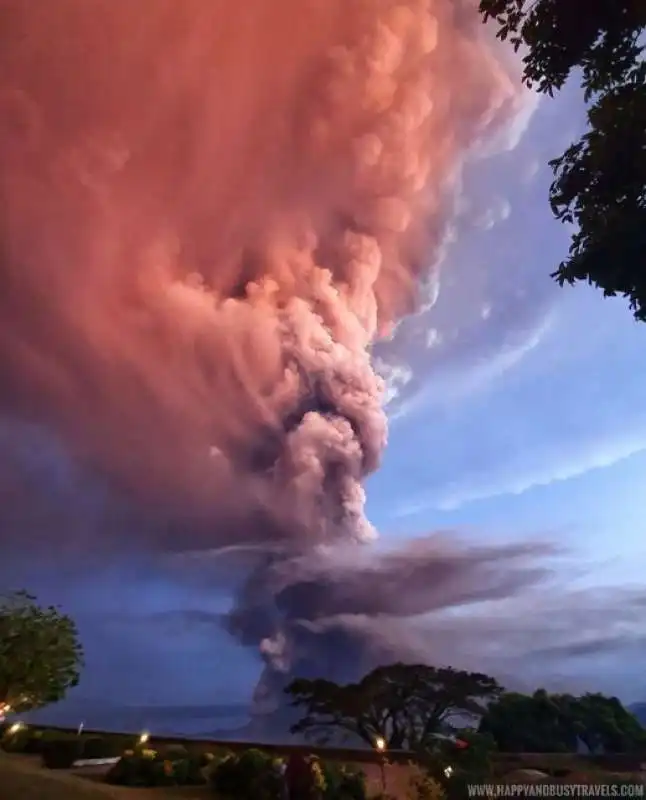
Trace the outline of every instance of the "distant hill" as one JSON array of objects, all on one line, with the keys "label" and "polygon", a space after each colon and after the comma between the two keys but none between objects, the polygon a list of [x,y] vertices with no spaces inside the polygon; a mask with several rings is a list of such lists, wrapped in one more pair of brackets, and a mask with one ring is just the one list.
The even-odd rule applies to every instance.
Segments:
[{"label": "distant hill", "polygon": [[635,715],[642,725],[646,726],[646,702],[641,702],[630,705],[628,708]]}]

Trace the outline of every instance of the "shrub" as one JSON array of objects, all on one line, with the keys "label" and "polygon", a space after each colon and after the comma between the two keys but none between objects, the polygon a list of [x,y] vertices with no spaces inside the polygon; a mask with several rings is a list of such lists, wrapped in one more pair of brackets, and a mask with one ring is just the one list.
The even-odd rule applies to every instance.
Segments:
[{"label": "shrub", "polygon": [[208,766],[213,767],[215,766],[215,762],[223,759],[227,755],[225,754],[217,758],[215,754],[211,752],[203,752],[198,756],[200,767],[204,768]]},{"label": "shrub", "polygon": [[69,737],[43,742],[42,751],[43,765],[50,769],[69,769],[77,759],[82,758],[82,743],[79,737]]},{"label": "shrub", "polygon": [[[202,760],[199,756],[191,757],[185,749],[177,748],[172,753],[171,748],[161,752],[145,748],[138,748],[125,751],[120,759],[109,771],[106,776],[106,781],[112,784],[135,787],[145,787],[205,784],[206,780],[202,772]],[[175,758],[170,758],[171,753]]]},{"label": "shrub", "polygon": [[416,761],[432,782],[442,788],[444,796],[452,800],[461,800],[468,795],[467,785],[471,783],[490,783],[494,775],[494,756],[495,744],[489,736],[468,730],[460,731],[460,738],[468,743],[467,748],[458,748],[450,741],[438,740],[429,748],[416,752]]},{"label": "shrub", "polygon": [[154,760],[151,773],[152,777],[152,786],[166,786],[177,785],[179,776],[175,769],[175,765],[172,761],[166,760]]},{"label": "shrub", "polygon": [[44,743],[51,741],[55,738],[51,732],[33,731],[27,737],[22,750],[25,754],[42,755]]},{"label": "shrub", "polygon": [[457,772],[442,782],[445,800],[465,800],[469,795],[468,784],[482,783],[482,777],[478,775],[474,775],[463,772]]},{"label": "shrub", "polygon": [[199,756],[189,758],[185,763],[187,764],[187,768],[185,780],[185,785],[202,785],[207,783],[207,779],[205,775],[204,769],[201,758]]},{"label": "shrub", "polygon": [[54,730],[38,730],[26,729],[27,737],[22,752],[29,754],[35,754],[42,755],[45,749],[51,742],[55,742],[73,740],[77,740],[76,735]]},{"label": "shrub", "polygon": [[366,778],[363,772],[352,768],[344,764],[327,762],[322,765],[325,784],[323,795],[326,800],[366,800],[367,796]]},{"label": "shrub", "polygon": [[235,754],[231,753],[215,764],[211,774],[211,784],[216,791],[224,797],[234,797],[239,788],[242,778],[239,767],[239,759]]},{"label": "shrub", "polygon": [[228,755],[215,765],[211,773],[211,783],[215,791],[223,797],[238,800],[278,800],[282,797],[284,783],[282,775],[279,770],[280,761],[256,749],[250,749],[238,755],[234,754]]},{"label": "shrub", "polygon": [[152,776],[153,764],[156,753],[151,750],[142,750],[136,753],[132,750],[127,750],[106,774],[106,782],[114,784],[132,786],[144,786],[152,784]]},{"label": "shrub", "polygon": [[419,775],[412,778],[409,784],[409,790],[406,796],[411,800],[445,800],[446,796],[445,790],[441,784],[433,778],[428,775]]},{"label": "shrub", "polygon": [[80,742],[82,747],[80,758],[96,759],[116,757],[120,756],[126,748],[131,747],[135,739],[131,736],[119,735],[79,735],[75,732],[69,732],[52,729],[39,730],[24,726],[14,733],[10,734],[9,730],[11,726],[7,726],[4,734],[0,739],[0,746],[8,751],[29,754],[42,754],[51,742],[71,741]]},{"label": "shrub", "polygon": [[142,749],[136,752],[132,750],[125,751],[119,761],[110,768],[106,775],[106,781],[111,784],[127,786],[154,786],[154,769],[155,759],[157,755],[156,751],[148,749]]},{"label": "shrub", "polygon": [[189,759],[190,755],[188,750],[185,746],[179,745],[170,745],[160,749],[159,754],[163,759],[175,762]]},{"label": "shrub", "polygon": [[99,759],[112,757],[110,743],[102,737],[96,736],[89,736],[82,739],[82,757],[85,759]]},{"label": "shrub", "polygon": [[10,725],[3,733],[0,745],[4,751],[17,753],[24,752],[31,735],[29,729],[26,727],[22,727],[12,733]]},{"label": "shrub", "polygon": [[319,758],[315,756],[311,756],[310,761],[315,792],[320,795],[325,795],[327,784],[325,772],[323,767]]}]

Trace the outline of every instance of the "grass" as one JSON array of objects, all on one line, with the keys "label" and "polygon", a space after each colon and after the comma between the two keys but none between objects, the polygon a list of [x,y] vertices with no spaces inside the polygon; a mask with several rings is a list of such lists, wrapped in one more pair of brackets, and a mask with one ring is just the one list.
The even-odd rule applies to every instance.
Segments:
[{"label": "grass", "polygon": [[151,789],[137,789],[113,786],[100,782],[101,776],[95,773],[80,775],[64,771],[52,771],[41,768],[39,758],[3,754],[0,750],[0,800],[150,800],[154,797],[158,800],[212,798],[212,794],[207,787],[181,787],[165,789],[156,789],[151,793]]},{"label": "grass", "polygon": [[[39,758],[10,754],[4,754],[0,752],[0,800],[181,800],[213,800],[213,793],[210,787],[141,788],[118,787],[102,783],[103,771],[90,769],[75,774],[67,771],[50,771],[41,767]],[[386,768],[387,791],[394,797],[405,797],[412,772],[410,767],[394,765]],[[379,794],[381,790],[381,776],[379,768],[374,765],[366,765],[365,770],[370,794]]]},{"label": "grass", "polygon": [[72,800],[105,800],[116,795],[110,793],[110,786],[83,781],[70,775],[46,771],[33,759],[12,755],[0,755],[0,800]]}]

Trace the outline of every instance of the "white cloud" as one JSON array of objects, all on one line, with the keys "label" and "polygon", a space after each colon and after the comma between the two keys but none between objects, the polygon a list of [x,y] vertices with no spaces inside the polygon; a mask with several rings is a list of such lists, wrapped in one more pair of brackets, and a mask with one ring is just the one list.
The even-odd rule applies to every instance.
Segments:
[{"label": "white cloud", "polygon": [[533,471],[520,464],[508,464],[506,471],[490,482],[476,480],[472,486],[456,486],[430,493],[410,502],[403,503],[392,516],[401,517],[415,515],[430,509],[449,511],[455,510],[469,503],[506,495],[520,495],[535,488],[569,480],[583,475],[591,471],[607,468],[646,450],[646,430],[635,435],[618,440],[612,439],[606,442],[592,441],[584,447],[568,454],[565,460],[560,460],[555,452],[554,460],[548,459],[544,466]]},{"label": "white cloud", "polygon": [[491,230],[498,224],[505,221],[510,217],[512,209],[509,201],[504,198],[496,197],[486,209],[476,215],[473,221],[475,227],[485,231]]},{"label": "white cloud", "polygon": [[401,390],[413,379],[413,372],[409,365],[405,364],[392,363],[388,363],[377,357],[374,361],[374,367],[385,383],[385,391],[383,401],[384,406],[387,406],[400,396]]},{"label": "white cloud", "polygon": [[[403,399],[399,406],[392,411],[390,418],[392,422],[410,417],[417,413],[428,413],[429,404],[440,403],[444,405],[454,403],[462,397],[469,396],[488,387],[491,383],[519,365],[540,345],[551,329],[552,316],[548,315],[542,321],[538,328],[528,331],[526,336],[504,346],[499,351],[476,360],[471,365],[463,365],[455,371],[447,371],[442,375],[438,375],[436,380],[407,399]],[[431,347],[440,344],[444,339],[443,335],[432,327],[427,333],[427,343],[431,339]],[[481,317],[486,319],[491,312],[491,307],[484,306],[481,311]],[[407,376],[407,384],[414,377],[411,370]],[[397,394],[390,399],[399,398]],[[484,313],[488,307],[489,314]]]},{"label": "white cloud", "polygon": [[432,327],[427,331],[426,340],[426,348],[432,348],[440,344],[442,340],[442,336],[437,329]]}]

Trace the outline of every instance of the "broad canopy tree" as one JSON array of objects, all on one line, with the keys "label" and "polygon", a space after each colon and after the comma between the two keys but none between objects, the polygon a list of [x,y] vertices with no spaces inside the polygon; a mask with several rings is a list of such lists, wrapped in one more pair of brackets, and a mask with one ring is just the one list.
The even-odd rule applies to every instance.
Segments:
[{"label": "broad canopy tree", "polygon": [[463,672],[455,669],[397,663],[374,670],[357,683],[341,685],[325,680],[296,679],[286,689],[293,706],[303,710],[304,715],[292,728],[292,732],[304,734],[328,741],[335,736],[356,737],[373,747],[382,739],[388,749],[421,750],[431,744],[434,734],[438,733],[452,716],[481,716],[488,702],[495,698],[503,691],[494,678],[478,673]]},{"label": "broad canopy tree", "polygon": [[545,753],[576,752],[581,741],[591,752],[625,753],[642,751],[646,746],[646,732],[637,719],[614,697],[607,697],[601,694],[585,694],[579,697],[568,694],[550,694],[540,688],[532,696],[516,693],[505,693],[489,706],[480,723],[479,731],[492,736],[500,750],[507,752],[540,752]]},{"label": "broad canopy tree", "polygon": [[599,287],[606,296],[622,295],[628,298],[636,319],[646,321],[646,64],[644,60],[644,32],[646,28],[646,3],[642,0],[480,0],[479,9],[484,21],[494,21],[499,39],[509,40],[518,51],[522,47],[525,84],[551,96],[562,88],[571,74],[579,77],[588,107],[588,129],[579,141],[572,144],[563,154],[550,162],[554,175],[549,201],[556,219],[574,226],[569,254],[552,275],[561,285],[585,281]]},{"label": "broad canopy tree", "polygon": [[41,607],[34,597],[22,591],[0,596],[0,711],[11,712],[28,711],[61,700],[69,689],[77,685],[83,663],[83,656],[76,626],[72,619],[53,606]]}]

